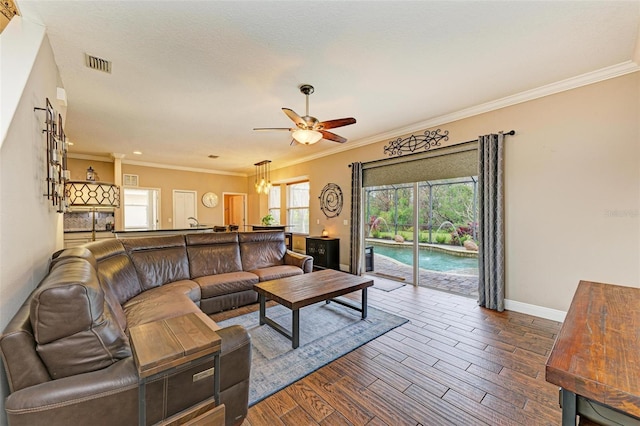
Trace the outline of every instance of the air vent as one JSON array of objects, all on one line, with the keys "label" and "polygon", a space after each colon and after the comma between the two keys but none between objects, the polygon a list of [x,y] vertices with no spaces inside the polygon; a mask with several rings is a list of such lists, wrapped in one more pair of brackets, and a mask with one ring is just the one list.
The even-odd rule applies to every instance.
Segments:
[{"label": "air vent", "polygon": [[216,155],[210,154],[212,155],[208,155],[208,158],[215,159],[220,158],[218,157],[220,156]]},{"label": "air vent", "polygon": [[138,185],[138,175],[128,174],[123,174],[123,185],[126,186],[130,186],[137,187]]},{"label": "air vent", "polygon": [[111,61],[110,61],[87,54],[85,54],[86,64],[87,67],[96,70],[108,73],[111,73],[112,65]]}]

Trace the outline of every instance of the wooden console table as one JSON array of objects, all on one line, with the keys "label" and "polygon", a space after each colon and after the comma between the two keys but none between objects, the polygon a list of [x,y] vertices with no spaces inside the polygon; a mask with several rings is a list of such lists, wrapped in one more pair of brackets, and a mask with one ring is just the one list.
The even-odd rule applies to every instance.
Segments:
[{"label": "wooden console table", "polygon": [[215,323],[207,321],[194,313],[135,326],[130,329],[130,338],[139,377],[139,425],[146,425],[146,384],[156,378],[166,376],[205,362],[214,361],[214,385],[213,394],[215,405],[219,404],[220,378],[219,370],[220,364],[221,339],[216,332]]},{"label": "wooden console table", "polygon": [[546,364],[546,380],[561,387],[562,401],[562,426],[576,425],[576,415],[580,415],[577,402],[580,397],[596,402],[631,416],[640,417],[640,289],[600,283],[580,281],[565,320]]}]

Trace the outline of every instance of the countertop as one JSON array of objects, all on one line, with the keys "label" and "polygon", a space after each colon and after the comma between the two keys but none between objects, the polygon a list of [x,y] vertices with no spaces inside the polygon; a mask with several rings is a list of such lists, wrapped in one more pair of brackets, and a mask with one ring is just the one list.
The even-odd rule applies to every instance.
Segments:
[{"label": "countertop", "polygon": [[[90,229],[85,229],[81,230],[65,230],[64,232],[65,234],[76,233],[92,233],[92,230]],[[95,232],[108,232],[112,233],[116,231],[111,230],[101,229],[96,229]]]},{"label": "countertop", "polygon": [[112,232],[116,234],[137,233],[168,233],[172,232],[177,233],[186,232],[213,231],[214,228],[208,226],[206,227],[195,227],[175,229],[174,228],[162,229],[158,229],[150,230],[152,229],[130,230],[115,230]]}]

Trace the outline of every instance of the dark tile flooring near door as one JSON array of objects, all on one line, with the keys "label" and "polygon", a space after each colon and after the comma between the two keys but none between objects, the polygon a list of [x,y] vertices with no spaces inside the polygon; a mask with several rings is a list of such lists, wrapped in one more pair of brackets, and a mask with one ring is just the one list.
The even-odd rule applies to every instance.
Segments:
[{"label": "dark tile flooring near door", "polygon": [[[558,388],[544,381],[544,364],[561,325],[556,322],[513,312],[499,313],[479,308],[474,299],[435,290],[407,285],[391,292],[372,289],[368,292],[371,305],[408,318],[410,322],[368,343],[311,374],[250,408],[243,426],[312,425],[560,425],[561,412],[558,406]],[[218,320],[257,309],[255,305],[212,316]]]}]

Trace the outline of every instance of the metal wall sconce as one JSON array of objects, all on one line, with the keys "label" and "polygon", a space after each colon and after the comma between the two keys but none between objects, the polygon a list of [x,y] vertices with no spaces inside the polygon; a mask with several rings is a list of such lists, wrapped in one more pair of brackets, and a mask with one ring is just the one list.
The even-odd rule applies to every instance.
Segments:
[{"label": "metal wall sconce", "polygon": [[45,128],[43,131],[46,135],[47,172],[45,196],[50,200],[58,213],[63,213],[67,211],[69,206],[67,198],[65,196],[65,182],[70,179],[70,172],[67,168],[67,154],[69,145],[66,139],[62,124],[62,116],[56,112],[47,97],[45,108],[34,108],[34,111],[45,111]]}]

